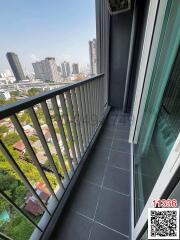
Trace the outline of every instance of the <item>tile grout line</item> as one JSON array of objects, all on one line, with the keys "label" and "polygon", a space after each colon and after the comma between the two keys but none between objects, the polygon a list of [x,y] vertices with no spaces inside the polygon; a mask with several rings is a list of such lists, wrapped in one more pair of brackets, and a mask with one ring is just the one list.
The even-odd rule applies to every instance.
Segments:
[{"label": "tile grout line", "polygon": [[115,127],[113,130],[114,132],[113,134],[112,141],[109,153],[108,155],[108,159],[105,166],[104,173],[101,185],[100,186],[100,190],[97,203],[96,206],[94,215],[93,220],[93,221],[90,231],[88,238],[88,240],[90,240],[91,235],[93,226],[93,224],[95,221],[96,214],[99,204],[101,192],[103,188],[104,179],[105,177],[106,169],[108,168],[108,164],[110,157],[110,156],[112,149],[113,142],[115,134],[115,131],[117,127],[117,122],[120,112],[116,115],[117,117]]},{"label": "tile grout line", "polygon": [[[130,155],[132,155],[128,152],[117,150],[113,148],[112,149],[113,152],[117,152],[126,154]],[[116,138],[115,140],[117,140]]]},{"label": "tile grout line", "polygon": [[114,168],[125,171],[126,172],[130,173],[130,170],[116,166],[117,165],[108,165],[113,168]]},{"label": "tile grout line", "polygon": [[[129,197],[131,195],[123,193],[115,190],[114,189],[103,186],[102,185],[102,189],[108,190],[112,192],[117,193],[121,195]],[[101,185],[95,184],[97,183],[91,182],[92,181],[85,179],[87,180],[83,180],[90,184],[95,186],[99,188],[101,188]]]},{"label": "tile grout line", "polygon": [[90,221],[94,220],[93,219],[83,214],[78,211],[73,209],[72,207],[70,210],[71,211],[77,214],[78,215],[83,217],[89,220]]},{"label": "tile grout line", "polygon": [[114,232],[116,232],[116,233],[121,235],[129,239],[129,236],[122,233],[114,229],[103,224],[98,221],[95,220],[95,224],[96,223]]},{"label": "tile grout line", "polygon": [[130,197],[130,195],[126,194],[120,192],[107,187],[104,187],[103,185],[103,189],[108,190],[115,193],[128,197]]},{"label": "tile grout line", "polygon": [[[119,153],[129,154],[130,156],[130,153],[125,151],[121,151],[114,148],[112,148],[112,151],[121,152]],[[115,140],[117,140],[116,138]]]}]

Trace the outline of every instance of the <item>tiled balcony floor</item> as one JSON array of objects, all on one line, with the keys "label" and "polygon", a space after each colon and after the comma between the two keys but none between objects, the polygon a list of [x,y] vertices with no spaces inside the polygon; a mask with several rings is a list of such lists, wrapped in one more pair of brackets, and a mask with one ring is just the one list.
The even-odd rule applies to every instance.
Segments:
[{"label": "tiled balcony floor", "polygon": [[59,220],[50,239],[57,240],[125,240],[129,238],[130,214],[130,145],[127,140],[129,131],[129,120],[127,115],[123,115],[120,111],[115,110],[111,111],[95,144],[95,147],[86,162],[76,186],[69,200],[62,216]]}]

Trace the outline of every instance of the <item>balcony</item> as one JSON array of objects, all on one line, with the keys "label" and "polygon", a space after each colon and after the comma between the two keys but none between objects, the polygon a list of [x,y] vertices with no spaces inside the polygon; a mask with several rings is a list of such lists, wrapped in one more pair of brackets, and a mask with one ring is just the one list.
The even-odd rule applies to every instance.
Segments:
[{"label": "balcony", "polygon": [[77,183],[69,199],[61,217],[58,220],[54,231],[51,237],[53,239],[64,239],[68,240],[72,239],[85,240],[115,239],[124,240],[129,238],[130,224],[130,145],[127,141],[129,130],[129,116],[118,110],[113,109],[105,121],[98,137],[95,142],[94,146],[87,158]]},{"label": "balcony", "polygon": [[[87,80],[82,81],[21,101],[0,108],[1,119],[8,119],[13,126],[13,131],[19,135],[21,145],[18,149],[18,144],[13,145],[13,149],[8,146],[6,142],[0,139],[0,149],[6,162],[12,167],[13,174],[18,178],[19,184],[25,188],[27,193],[23,203],[19,204],[14,196],[10,196],[6,189],[1,189],[0,194],[4,201],[11,206],[12,219],[17,213],[33,226],[30,239],[43,239],[52,238],[73,239],[92,239],[94,235],[98,240],[100,235],[104,240],[103,234],[110,237],[112,235],[120,239],[126,239],[129,235],[130,196],[130,146],[127,141],[129,129],[129,116],[115,109],[110,109],[106,102],[104,91],[104,75],[100,74]],[[24,112],[28,114],[30,121],[29,125],[38,140],[38,144],[32,143],[32,137],[27,130],[24,125],[21,117]],[[46,165],[40,160],[39,155],[43,150],[46,160]],[[46,131],[45,131],[39,113],[40,109],[46,124]],[[30,175],[28,171],[29,165],[38,176]],[[10,239],[2,233],[1,236],[5,239]],[[47,138],[47,131],[50,136]],[[15,157],[17,153],[19,158]],[[24,157],[28,154],[28,158]],[[6,168],[4,172],[6,175]]]}]

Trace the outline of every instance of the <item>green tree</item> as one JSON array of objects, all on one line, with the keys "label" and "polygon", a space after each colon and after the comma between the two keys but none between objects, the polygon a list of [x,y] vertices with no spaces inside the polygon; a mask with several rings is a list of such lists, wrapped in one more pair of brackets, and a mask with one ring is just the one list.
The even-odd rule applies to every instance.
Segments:
[{"label": "green tree", "polygon": [[35,142],[39,140],[39,138],[37,136],[33,135],[28,137],[30,141],[34,143]]},{"label": "green tree", "polygon": [[37,88],[32,88],[28,90],[28,96],[34,96],[40,93],[40,90]]},{"label": "green tree", "polygon": [[41,124],[44,124],[45,122],[45,117],[41,108],[39,108],[36,110],[36,114],[38,119]]},{"label": "green tree", "polygon": [[7,129],[9,128],[4,125],[1,125],[0,128],[0,138],[2,138],[5,132],[6,133],[7,133],[9,129]]},{"label": "green tree", "polygon": [[29,239],[34,229],[34,227],[28,222],[27,221],[24,217],[19,214],[18,214],[14,211],[12,211],[10,217],[10,222],[4,224],[0,226],[0,231],[4,232],[5,234],[15,240],[25,240]]},{"label": "green tree", "polygon": [[14,144],[18,141],[20,140],[19,134],[18,136],[16,133],[9,133],[9,134],[2,138],[3,142],[8,146],[13,146],[13,144]]},{"label": "green tree", "polygon": [[31,119],[27,112],[25,110],[24,112],[18,115],[18,118],[21,123],[26,125],[31,123]]},{"label": "green tree", "polygon": [[[7,211],[8,211],[10,206],[9,205],[7,202],[2,199],[0,199],[0,213],[1,213],[6,210]],[[1,226],[1,221],[0,224]]]}]

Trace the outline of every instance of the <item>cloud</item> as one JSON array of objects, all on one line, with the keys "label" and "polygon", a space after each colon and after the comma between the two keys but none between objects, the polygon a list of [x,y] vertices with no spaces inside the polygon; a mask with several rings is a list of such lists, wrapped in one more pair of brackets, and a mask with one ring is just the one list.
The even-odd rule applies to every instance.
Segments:
[{"label": "cloud", "polygon": [[32,62],[40,61],[39,60],[39,59],[35,54],[31,54],[31,56],[30,57]]}]

